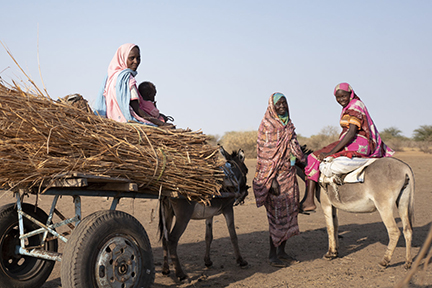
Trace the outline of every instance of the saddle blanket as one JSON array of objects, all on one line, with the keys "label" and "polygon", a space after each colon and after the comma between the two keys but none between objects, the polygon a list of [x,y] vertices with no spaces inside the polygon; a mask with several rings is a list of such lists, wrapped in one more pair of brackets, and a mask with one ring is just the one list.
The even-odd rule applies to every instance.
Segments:
[{"label": "saddle blanket", "polygon": [[337,176],[346,175],[342,182],[346,183],[355,183],[364,182],[364,169],[378,159],[376,158],[366,158],[356,157],[350,158],[342,156],[337,158],[327,157],[321,162],[319,167],[320,171],[325,177],[332,178],[333,176]]}]

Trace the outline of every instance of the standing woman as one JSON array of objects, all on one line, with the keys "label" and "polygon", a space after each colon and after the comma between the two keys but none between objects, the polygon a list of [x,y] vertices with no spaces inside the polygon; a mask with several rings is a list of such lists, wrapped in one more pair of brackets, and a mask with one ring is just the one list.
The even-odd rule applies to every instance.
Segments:
[{"label": "standing woman", "polygon": [[340,125],[342,129],[339,140],[309,155],[307,161],[307,166],[305,169],[305,173],[308,179],[306,183],[307,188],[301,207],[301,211],[310,212],[315,210],[314,196],[320,173],[319,166],[323,159],[329,156],[334,158],[344,156],[351,158],[354,157],[368,157],[375,158],[388,157],[393,155],[395,152],[384,144],[372,119],[369,114],[365,105],[355,93],[352,88],[348,83],[339,83],[334,90],[334,94],[338,103],[343,107],[340,118]]},{"label": "standing woman", "polygon": [[135,121],[144,124],[156,126],[167,126],[172,129],[173,124],[167,124],[149,115],[141,109],[139,104],[142,98],[139,94],[136,84],[135,76],[137,75],[137,69],[141,61],[139,47],[134,44],[127,43],[119,47],[110,63],[107,76],[102,86],[95,104],[94,109],[96,114],[102,116],[121,122]]},{"label": "standing woman", "polygon": [[288,106],[286,98],[282,93],[275,93],[270,96],[267,109],[258,130],[257,149],[257,163],[255,176],[253,182],[253,188],[256,200],[257,207],[265,206],[269,223],[270,245],[269,260],[271,265],[277,267],[284,267],[286,266],[282,260],[292,261],[295,260],[285,252],[286,241],[292,236],[299,234],[299,228],[297,218],[298,214],[299,194],[299,189],[296,174],[295,162],[305,160],[296,136],[295,128],[289,116]]}]

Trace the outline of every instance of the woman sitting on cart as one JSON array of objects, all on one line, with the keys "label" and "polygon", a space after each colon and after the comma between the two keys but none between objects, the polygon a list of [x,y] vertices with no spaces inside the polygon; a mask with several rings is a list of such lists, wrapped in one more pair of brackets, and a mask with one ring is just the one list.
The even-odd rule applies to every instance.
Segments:
[{"label": "woman sitting on cart", "polygon": [[137,74],[137,69],[140,63],[140,51],[138,45],[127,43],[118,48],[108,68],[108,74],[101,88],[94,108],[95,114],[115,120],[119,122],[127,122],[132,121],[154,126],[162,126],[166,128],[175,128],[175,126],[164,122],[151,116],[140,107],[140,104],[143,100],[137,89],[135,77]]}]

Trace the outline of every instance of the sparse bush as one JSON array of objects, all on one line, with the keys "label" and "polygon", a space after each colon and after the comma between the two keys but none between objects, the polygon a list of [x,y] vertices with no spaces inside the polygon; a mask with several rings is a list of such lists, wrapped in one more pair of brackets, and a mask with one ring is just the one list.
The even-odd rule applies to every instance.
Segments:
[{"label": "sparse bush", "polygon": [[432,141],[432,125],[423,125],[419,128],[414,130],[414,134],[413,139],[417,141]]},{"label": "sparse bush", "polygon": [[423,152],[426,153],[432,153],[432,141],[418,141],[417,144],[418,149]]},{"label": "sparse bush", "polygon": [[257,131],[248,131],[244,132],[228,132],[224,134],[219,142],[225,149],[225,150],[229,152],[234,151],[241,149],[245,152],[245,157],[248,158],[252,158],[252,159],[257,157],[256,144],[257,146]]},{"label": "sparse bush", "polygon": [[315,151],[320,149],[338,140],[339,136],[339,134],[337,128],[333,126],[327,126],[322,129],[318,135],[313,135],[309,138],[306,138],[299,135],[298,140],[301,145],[305,145],[306,144],[308,148]]},{"label": "sparse bush", "polygon": [[403,149],[407,146],[404,145],[404,141],[400,139],[396,138],[392,138],[387,141],[384,141],[385,144],[390,148],[395,151],[399,151],[400,152],[405,150]]},{"label": "sparse bush", "polygon": [[206,135],[208,136],[208,140],[207,140],[210,145],[217,145],[218,141],[220,138],[220,136],[218,135]]},{"label": "sparse bush", "polygon": [[402,131],[395,127],[389,127],[391,128],[387,128],[380,132],[380,135],[383,141],[387,141],[392,139],[395,138],[406,138],[401,135]]},{"label": "sparse bush", "polygon": [[385,143],[387,145],[392,149],[395,151],[402,151],[405,149],[403,148],[408,148],[407,143],[410,142],[408,138],[401,135],[402,131],[395,127],[385,128],[380,134],[381,138]]},{"label": "sparse bush", "polygon": [[413,149],[418,148],[417,146],[417,142],[409,138],[408,138],[404,141],[403,142],[404,144],[402,145],[406,148],[411,148],[411,150],[415,150]]},{"label": "sparse bush", "polygon": [[[380,134],[383,141],[392,149],[396,151],[402,151],[406,148],[417,149],[425,153],[432,153],[432,126],[424,125],[414,131],[414,140],[401,135],[401,131],[395,127],[385,128]],[[210,135],[209,138],[209,143],[215,144],[217,142],[223,146],[229,152],[240,149],[244,150],[246,158],[255,159],[257,156],[256,146],[257,142],[257,131],[238,132],[232,131],[224,134],[221,138],[217,135],[216,136]],[[339,136],[338,128],[333,126],[326,126],[319,133],[308,138],[304,137],[299,134],[297,136],[300,145],[307,145],[308,148],[314,151],[322,148],[338,140]]]}]

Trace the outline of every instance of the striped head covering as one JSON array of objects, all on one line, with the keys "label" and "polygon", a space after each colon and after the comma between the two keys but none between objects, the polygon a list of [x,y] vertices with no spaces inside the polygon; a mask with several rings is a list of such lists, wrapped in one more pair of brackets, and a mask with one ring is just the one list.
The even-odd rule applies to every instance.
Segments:
[{"label": "striped head covering", "polygon": [[[282,98],[286,98],[283,93],[275,92],[277,93],[272,94],[273,100],[273,106]],[[285,126],[288,122],[289,118],[288,110],[284,115],[278,115],[275,111],[275,113],[280,120]]]}]

